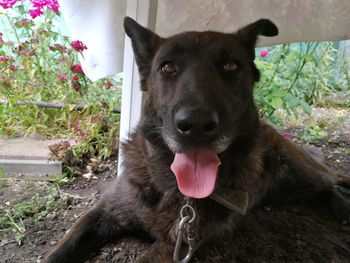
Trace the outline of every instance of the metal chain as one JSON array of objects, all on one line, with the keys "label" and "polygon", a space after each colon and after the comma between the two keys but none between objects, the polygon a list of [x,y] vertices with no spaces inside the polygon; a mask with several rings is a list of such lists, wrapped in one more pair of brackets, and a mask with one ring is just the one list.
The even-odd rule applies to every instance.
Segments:
[{"label": "metal chain", "polygon": [[[173,257],[174,263],[188,263],[192,257],[195,250],[196,240],[195,233],[193,229],[193,224],[196,218],[196,213],[193,207],[193,202],[191,199],[187,198],[185,205],[183,205],[180,211],[180,220],[178,228],[177,238],[174,252]],[[188,246],[188,250],[186,255],[183,259],[179,259],[182,245],[183,242],[187,243]]]}]

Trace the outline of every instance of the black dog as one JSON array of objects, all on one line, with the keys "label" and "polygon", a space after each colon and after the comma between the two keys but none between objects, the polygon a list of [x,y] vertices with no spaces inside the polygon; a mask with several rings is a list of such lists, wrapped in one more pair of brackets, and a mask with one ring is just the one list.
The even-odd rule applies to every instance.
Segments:
[{"label": "black dog", "polygon": [[[124,154],[123,173],[95,206],[81,218],[48,257],[47,262],[52,263],[82,262],[89,253],[110,241],[138,231],[145,231],[156,240],[151,249],[136,262],[172,262],[187,255],[183,262],[188,262],[192,252],[205,241],[234,227],[236,222],[246,210],[258,205],[264,198],[277,199],[325,198],[329,207],[342,216],[349,218],[350,204],[335,190],[336,174],[308,153],[283,137],[272,127],[259,119],[258,112],[253,101],[253,85],[259,78],[259,73],[254,63],[254,48],[258,35],[273,36],[278,34],[278,28],[269,20],[261,19],[231,34],[212,32],[187,32],[167,38],[162,38],[139,25],[130,18],[125,18],[124,24],[127,35],[131,38],[141,80],[141,87],[145,94],[142,118],[130,140],[124,144]],[[342,185],[349,185],[349,180],[343,175]],[[187,243],[190,250],[187,254]]]}]

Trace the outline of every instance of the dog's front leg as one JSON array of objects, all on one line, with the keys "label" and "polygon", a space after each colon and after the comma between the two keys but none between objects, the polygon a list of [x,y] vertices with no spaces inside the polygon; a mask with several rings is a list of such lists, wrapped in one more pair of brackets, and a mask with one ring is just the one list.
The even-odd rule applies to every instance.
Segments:
[{"label": "dog's front leg", "polygon": [[45,262],[48,263],[73,263],[83,262],[86,257],[92,252],[100,248],[105,242],[111,232],[103,222],[103,216],[104,212],[99,207],[95,207],[84,215],[72,228],[60,242],[54,250],[50,253]]},{"label": "dog's front leg", "polygon": [[120,207],[112,212],[112,207],[104,202],[102,202],[86,213],[81,219],[76,222],[72,228],[49,255],[44,263],[76,263],[83,262],[92,252],[96,251],[113,238],[117,237],[121,237],[121,235],[132,228],[135,224],[132,219],[132,215],[128,217],[128,212]]},{"label": "dog's front leg", "polygon": [[285,194],[287,194],[289,199],[303,199],[318,198],[323,201],[334,211],[335,215],[346,220],[350,220],[350,202],[341,194],[336,189],[337,182],[340,182],[345,185],[350,185],[350,177],[342,176],[340,179],[338,174],[307,152],[284,138],[280,138],[278,145],[279,151],[279,155],[287,166],[291,174],[287,174],[287,176],[279,178],[279,185],[278,189]]},{"label": "dog's front leg", "polygon": [[101,226],[101,212],[98,208],[94,208],[88,212],[77,222],[75,224],[52,252],[50,253],[45,262],[48,263],[58,263],[83,262],[84,258],[92,251],[100,247],[103,240],[105,239],[106,233],[102,233],[103,231],[103,226]]}]

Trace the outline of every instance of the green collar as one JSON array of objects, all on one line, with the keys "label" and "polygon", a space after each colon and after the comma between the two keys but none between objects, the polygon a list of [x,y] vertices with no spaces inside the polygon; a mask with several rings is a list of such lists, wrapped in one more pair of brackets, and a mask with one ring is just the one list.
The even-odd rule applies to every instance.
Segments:
[{"label": "green collar", "polygon": [[238,191],[226,188],[221,187],[217,187],[214,192],[210,197],[211,198],[215,201],[238,214],[243,215],[245,215],[248,207],[249,201],[249,196],[247,192],[242,191]]}]

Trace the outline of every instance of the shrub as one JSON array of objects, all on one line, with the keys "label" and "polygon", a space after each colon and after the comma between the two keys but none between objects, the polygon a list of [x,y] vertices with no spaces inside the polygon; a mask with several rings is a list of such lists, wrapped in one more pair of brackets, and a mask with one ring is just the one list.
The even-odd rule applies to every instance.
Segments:
[{"label": "shrub", "polygon": [[[47,137],[70,136],[75,136],[79,142],[77,146],[79,150],[73,152],[78,153],[87,152],[96,157],[103,158],[107,157],[111,154],[112,144],[118,135],[119,115],[112,113],[112,109],[120,106],[121,81],[120,77],[108,78],[93,83],[86,77],[78,59],[88,47],[78,39],[72,39],[61,34],[59,28],[59,6],[57,0],[37,0],[23,1],[9,0],[0,2],[0,6],[5,9],[3,13],[5,30],[6,34],[0,32],[0,99],[7,100],[6,104],[0,104],[0,136],[16,136],[20,134],[28,135],[37,132]],[[59,110],[15,105],[18,101],[30,101],[59,102],[68,105]],[[79,113],[72,104],[85,104],[86,108]]]},{"label": "shrub", "polygon": [[311,110],[311,106],[323,99],[327,96],[332,95],[337,91],[341,91],[350,93],[350,88],[349,73],[346,61],[339,60],[338,55],[338,50],[334,48],[332,42],[322,42],[312,43],[301,43],[280,45],[265,49],[258,49],[256,63],[262,74],[260,82],[257,85],[255,91],[255,99],[262,116],[269,118],[274,122],[280,121],[273,115],[276,109],[282,109],[286,110],[288,114],[298,114],[298,108],[309,114]]}]

